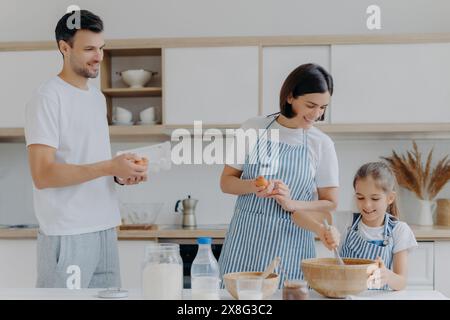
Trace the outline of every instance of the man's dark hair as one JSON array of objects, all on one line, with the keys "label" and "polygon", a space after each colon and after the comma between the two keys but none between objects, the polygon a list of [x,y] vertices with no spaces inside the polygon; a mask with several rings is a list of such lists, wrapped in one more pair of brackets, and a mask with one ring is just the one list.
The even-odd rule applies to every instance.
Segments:
[{"label": "man's dark hair", "polygon": [[[65,14],[58,22],[55,29],[55,35],[58,48],[59,48],[59,41],[63,40],[71,46],[73,45],[73,39],[75,35],[78,30],[88,30],[97,33],[103,32],[103,22],[100,17],[87,10],[81,10],[79,11],[73,11]],[[79,18],[77,22],[78,16]]]}]

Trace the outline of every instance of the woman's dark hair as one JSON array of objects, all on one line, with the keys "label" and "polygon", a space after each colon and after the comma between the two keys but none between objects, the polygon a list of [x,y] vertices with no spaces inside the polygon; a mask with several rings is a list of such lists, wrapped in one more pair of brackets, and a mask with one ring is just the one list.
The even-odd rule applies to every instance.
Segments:
[{"label": "woman's dark hair", "polygon": [[[284,82],[280,92],[280,110],[282,115],[288,118],[292,118],[296,116],[295,112],[293,111],[292,106],[288,101],[288,98],[292,95],[293,99],[306,94],[315,93],[322,93],[329,92],[331,96],[333,93],[333,80],[331,75],[322,67],[316,64],[310,63],[301,65],[290,73]],[[320,121],[324,120],[324,113],[320,119]]]},{"label": "woman's dark hair", "polygon": [[59,41],[63,40],[71,46],[73,45],[73,39],[75,35],[78,30],[88,30],[97,33],[103,32],[103,23],[100,17],[87,10],[80,10],[66,13],[58,22],[55,29],[55,35],[57,44],[59,49]]}]

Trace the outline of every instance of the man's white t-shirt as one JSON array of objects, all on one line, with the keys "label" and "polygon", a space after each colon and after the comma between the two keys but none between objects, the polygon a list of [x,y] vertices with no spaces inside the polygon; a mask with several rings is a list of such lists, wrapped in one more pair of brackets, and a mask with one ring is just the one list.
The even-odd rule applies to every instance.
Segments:
[{"label": "man's white t-shirt", "polygon": [[[26,107],[26,113],[25,134],[27,147],[33,144],[40,144],[47,145],[56,149],[56,162],[76,165],[91,164],[97,162],[111,159],[111,152],[107,120],[105,96],[94,86],[89,86],[88,90],[82,90],[66,82],[59,77],[54,77],[39,87]],[[102,177],[81,184],[58,188],[37,189],[33,184],[34,209],[42,232],[47,235],[70,235],[101,231],[120,225],[120,215],[113,177]]]},{"label": "man's white t-shirt", "polygon": [[[406,222],[398,221],[395,225],[392,232],[393,248],[393,254],[405,250],[411,251],[418,246],[413,232]],[[358,224],[358,232],[361,237],[366,240],[384,240],[384,226],[375,227],[371,227],[364,224],[361,219]],[[341,233],[341,246],[343,245],[349,229],[353,222],[353,214],[349,214],[337,227],[339,232]]]},{"label": "man's white t-shirt", "polygon": [[[284,127],[275,120],[268,129],[278,129],[279,137],[279,142],[293,145],[304,144],[305,138],[305,133],[307,136],[308,154],[310,158],[311,168],[315,177],[316,188],[331,187],[339,187],[339,170],[337,157],[333,142],[330,137],[314,126],[307,130]],[[252,118],[243,123],[241,127],[243,130],[252,129],[260,130],[266,128],[274,119],[273,115],[269,117],[263,116]],[[242,171],[243,167],[243,163],[230,163],[229,166]],[[245,150],[246,155],[254,148],[254,144]],[[269,134],[268,139],[272,138]],[[243,159],[246,157],[239,157]]]}]

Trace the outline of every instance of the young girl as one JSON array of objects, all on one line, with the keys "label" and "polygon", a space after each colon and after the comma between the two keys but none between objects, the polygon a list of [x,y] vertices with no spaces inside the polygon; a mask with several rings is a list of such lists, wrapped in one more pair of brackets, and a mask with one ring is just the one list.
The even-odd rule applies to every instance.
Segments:
[{"label": "young girl", "polygon": [[[394,175],[387,165],[381,162],[372,162],[364,165],[358,170],[354,178],[353,184],[355,192],[357,206],[360,212],[354,214],[351,222],[349,221],[346,234],[342,237],[343,241],[339,251],[342,257],[356,258],[377,259],[379,268],[373,271],[369,278],[369,288],[378,288],[400,290],[405,288],[407,279],[407,271],[408,251],[418,246],[412,231],[406,223],[398,221],[398,211],[395,200],[396,196],[394,189],[396,183]],[[336,238],[336,233],[329,233],[329,236]],[[335,241],[339,242],[339,236]]]}]

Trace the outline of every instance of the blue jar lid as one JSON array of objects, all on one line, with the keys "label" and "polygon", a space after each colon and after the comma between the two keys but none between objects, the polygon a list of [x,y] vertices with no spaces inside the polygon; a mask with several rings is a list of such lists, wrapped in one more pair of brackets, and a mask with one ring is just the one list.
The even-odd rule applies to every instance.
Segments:
[{"label": "blue jar lid", "polygon": [[212,240],[210,237],[200,237],[197,239],[197,243],[200,244],[211,244]]}]

